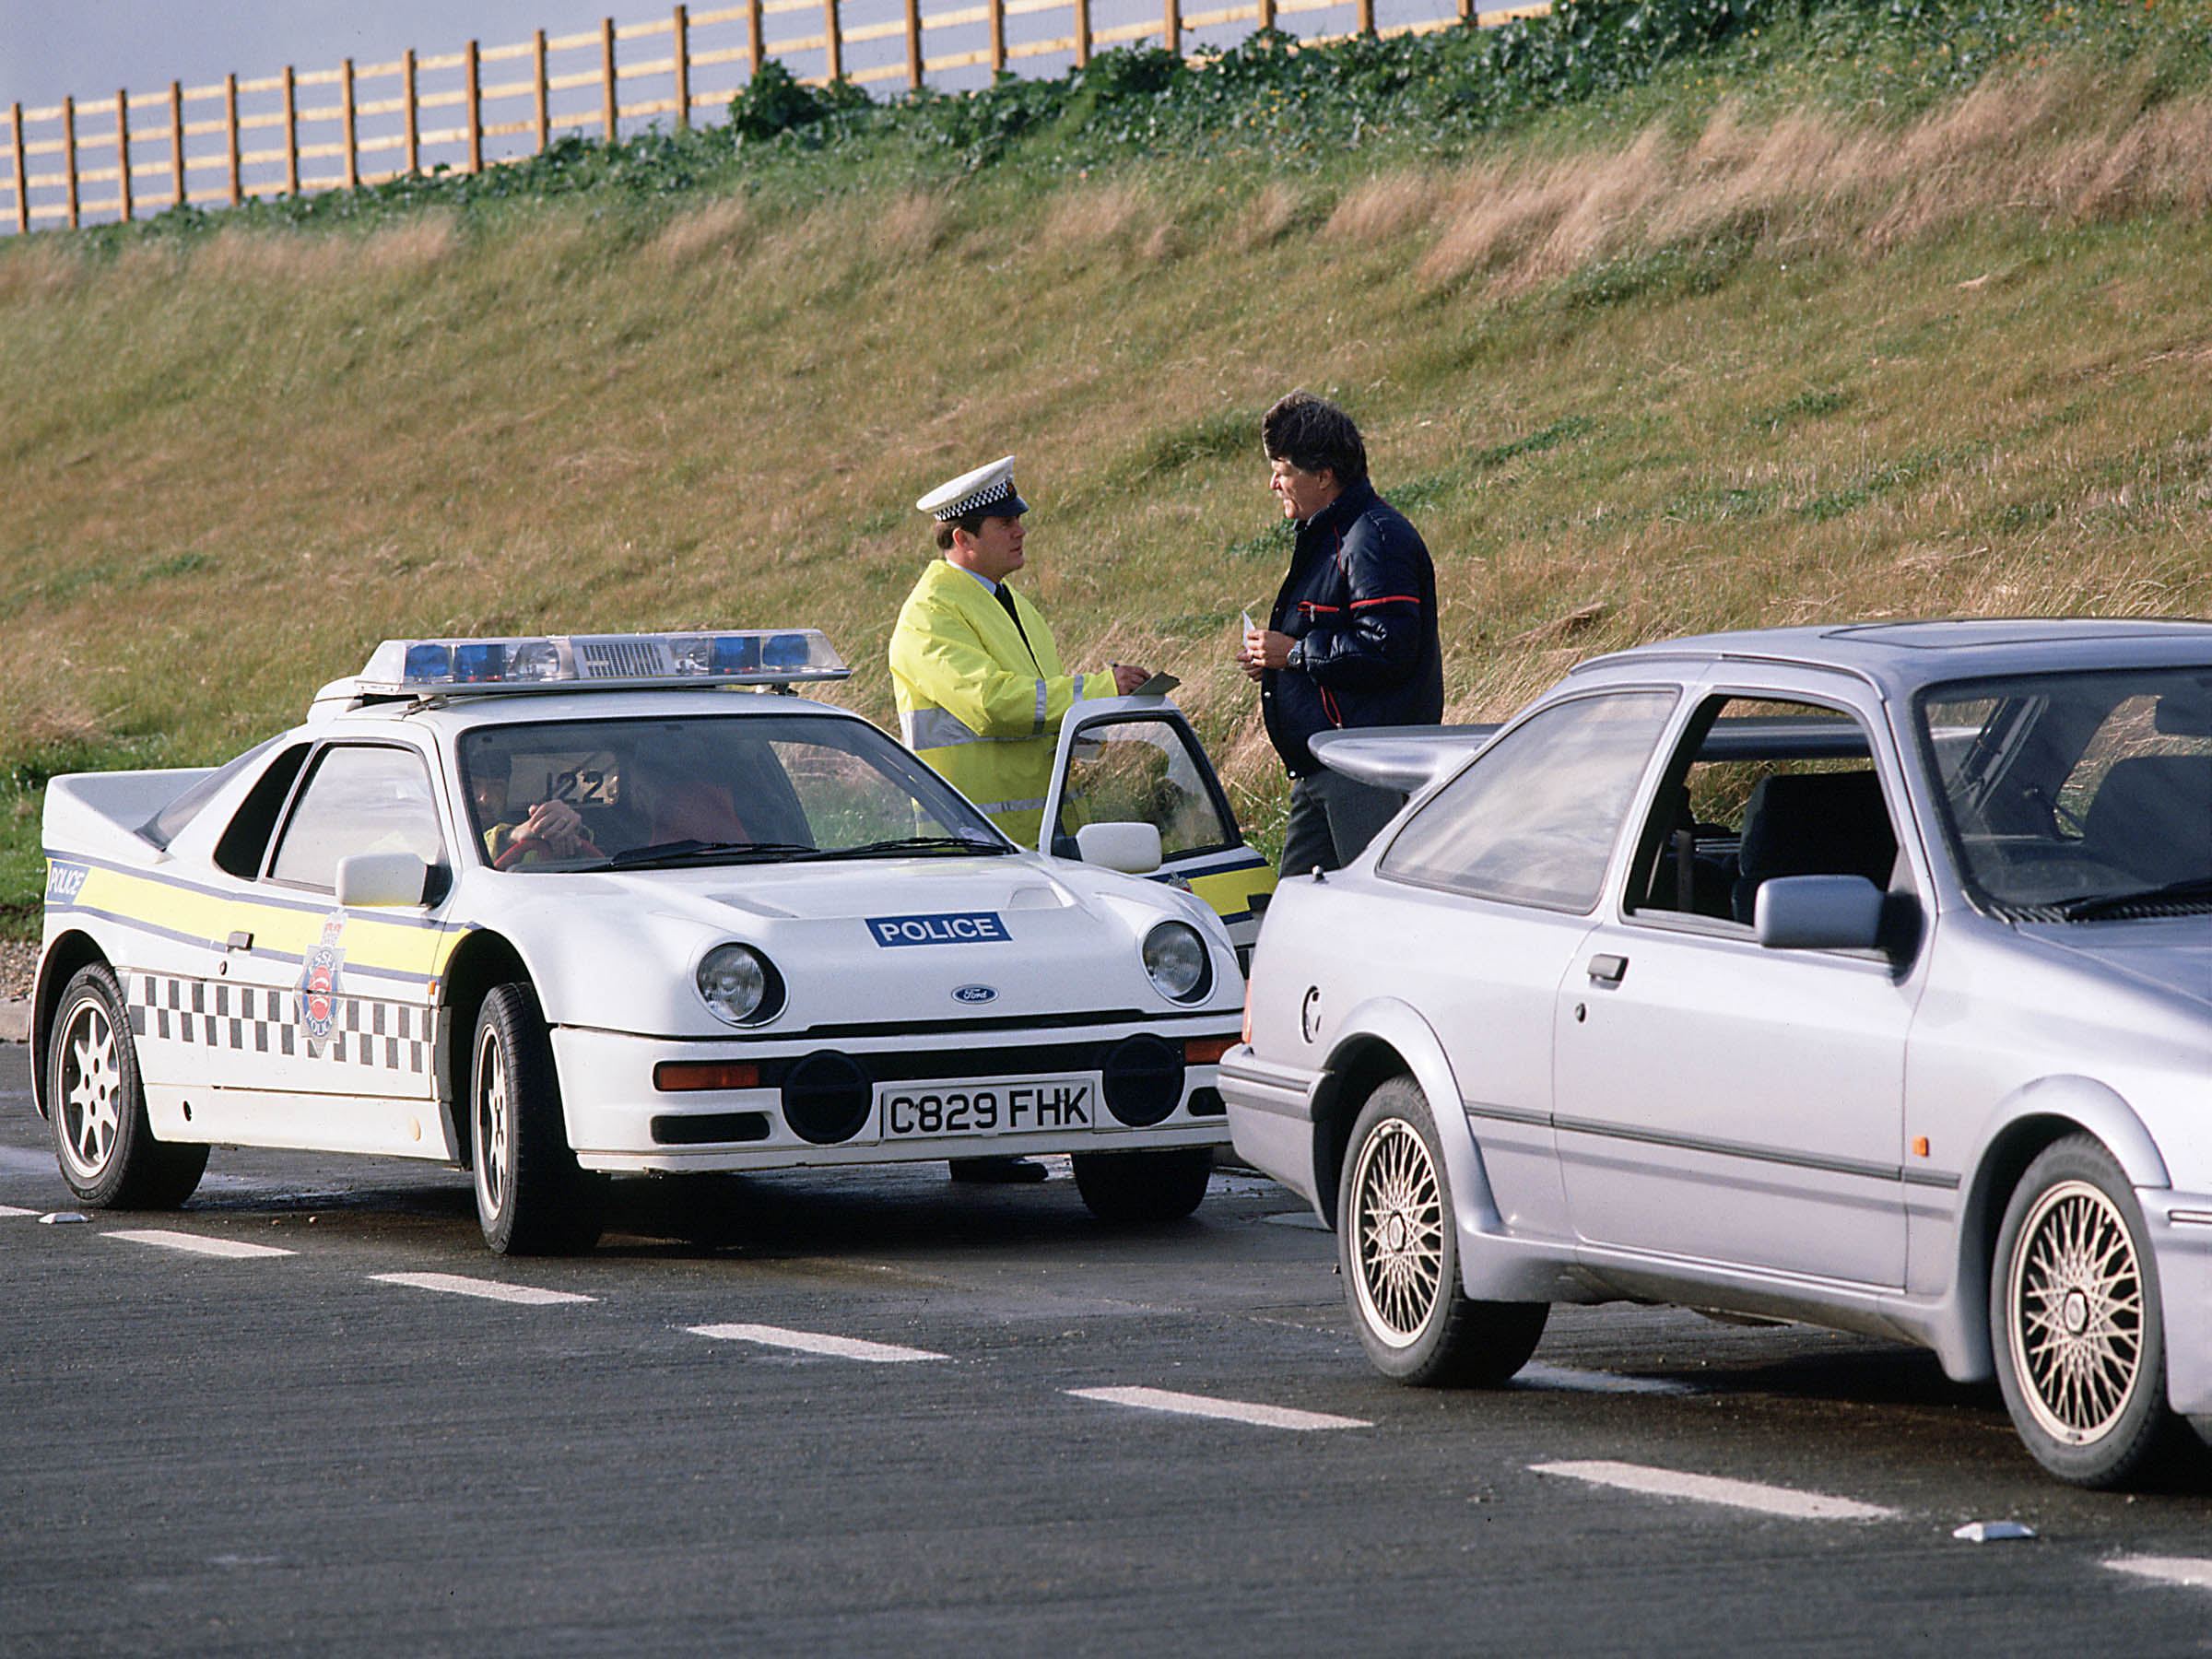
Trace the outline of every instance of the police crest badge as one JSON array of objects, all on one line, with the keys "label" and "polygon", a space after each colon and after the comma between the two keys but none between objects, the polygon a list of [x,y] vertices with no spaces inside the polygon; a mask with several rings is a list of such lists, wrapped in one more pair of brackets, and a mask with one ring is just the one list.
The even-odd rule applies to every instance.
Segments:
[{"label": "police crest badge", "polygon": [[306,953],[300,983],[298,1022],[312,1052],[328,1040],[335,1020],[335,1006],[344,955],[341,941],[346,918],[341,912],[325,919],[319,942]]}]

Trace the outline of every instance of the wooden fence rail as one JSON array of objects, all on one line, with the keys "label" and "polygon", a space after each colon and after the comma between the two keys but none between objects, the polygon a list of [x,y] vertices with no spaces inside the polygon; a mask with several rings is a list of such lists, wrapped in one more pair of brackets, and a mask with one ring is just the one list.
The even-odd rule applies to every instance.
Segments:
[{"label": "wooden fence rail", "polygon": [[358,65],[250,78],[79,100],[41,108],[11,105],[4,137],[12,159],[6,221],[18,233],[184,206],[234,206],[248,196],[350,188],[441,168],[472,171],[545,151],[557,133],[594,131],[608,140],[664,117],[678,130],[723,108],[771,57],[818,83],[841,76],[863,86],[979,81],[1020,63],[1044,73],[1088,63],[1096,50],[1152,41],[1182,50],[1225,45],[1261,27],[1300,32],[1288,18],[1309,17],[1317,41],[1350,32],[1410,33],[1543,14],[1542,2],[1477,13],[1475,0],[1381,0],[1405,15],[1378,26],[1377,0],[1251,0],[1186,15],[1180,0],[993,0],[925,12],[920,0],[747,0],[736,6],[696,11],[679,4],[664,18],[550,37],[542,29],[527,42]]}]

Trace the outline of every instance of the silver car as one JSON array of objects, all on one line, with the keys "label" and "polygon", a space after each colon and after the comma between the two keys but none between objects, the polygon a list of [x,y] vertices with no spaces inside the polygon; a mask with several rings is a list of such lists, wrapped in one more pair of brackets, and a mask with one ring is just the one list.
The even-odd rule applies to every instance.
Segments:
[{"label": "silver car", "polygon": [[1653,1301],[1893,1337],[1932,1348],[1955,1380],[1997,1378],[2020,1438],[2050,1473],[2082,1487],[2116,1488],[2151,1477],[2212,1418],[2212,624],[2071,620],[1893,623],[1712,635],[1591,661],[1501,728],[1331,735],[1316,747],[1337,770],[1414,791],[1409,806],[1350,869],[1283,881],[1253,960],[1246,1036],[1219,1074],[1238,1152],[1304,1195],[1335,1230],[1353,1321],[1375,1366],[1408,1384],[1498,1383],[1528,1359],[1553,1302]]}]

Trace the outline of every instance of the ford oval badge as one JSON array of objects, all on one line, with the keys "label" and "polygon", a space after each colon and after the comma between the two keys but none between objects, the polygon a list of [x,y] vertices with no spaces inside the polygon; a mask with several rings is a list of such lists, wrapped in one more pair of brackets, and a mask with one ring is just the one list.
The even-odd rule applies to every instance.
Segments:
[{"label": "ford oval badge", "polygon": [[982,1005],[995,1000],[998,992],[993,987],[980,983],[963,985],[954,990],[951,994],[956,1001],[967,1005]]}]

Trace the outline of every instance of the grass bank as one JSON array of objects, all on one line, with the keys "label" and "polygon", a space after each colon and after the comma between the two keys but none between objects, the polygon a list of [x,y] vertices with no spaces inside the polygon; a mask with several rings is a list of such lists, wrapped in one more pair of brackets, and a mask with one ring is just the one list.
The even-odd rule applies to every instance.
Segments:
[{"label": "grass bank", "polygon": [[1294,383],[1339,396],[1368,429],[1377,480],[1438,554],[1453,714],[1500,714],[1585,653],[1704,628],[1900,614],[2212,611],[2212,98],[2187,51],[2141,40],[2134,7],[2113,45],[2087,24],[1960,68],[1956,42],[1796,14],[1512,120],[1291,156],[1223,142],[1090,154],[1041,135],[1030,163],[939,165],[804,145],[794,126],[683,190],[412,201],[305,226],[263,215],[0,246],[0,933],[35,929],[41,783],[61,769],[211,762],[281,725],[386,635],[801,623],[824,626],[859,670],[841,700],[888,721],[885,639],[928,546],[912,499],[941,477],[1011,450],[1032,503],[1032,585],[1071,655],[1173,668],[1250,824],[1272,835],[1283,793],[1230,653],[1237,613],[1269,598],[1285,552],[1255,444],[1259,411]]}]

